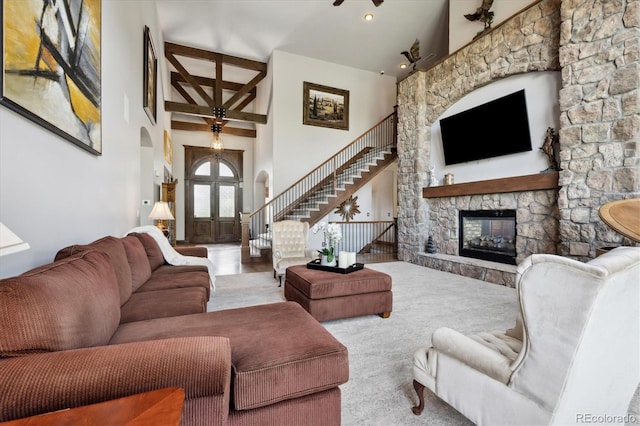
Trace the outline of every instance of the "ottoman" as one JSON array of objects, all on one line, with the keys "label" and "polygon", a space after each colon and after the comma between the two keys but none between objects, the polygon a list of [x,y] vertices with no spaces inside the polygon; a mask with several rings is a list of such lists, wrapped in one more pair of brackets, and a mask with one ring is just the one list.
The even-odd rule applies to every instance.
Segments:
[{"label": "ottoman", "polygon": [[286,268],[284,293],[286,300],[297,302],[318,321],[324,321],[373,314],[378,314],[384,318],[388,318],[392,310],[392,279],[388,274],[365,268],[361,270],[347,274],[343,274],[307,268],[304,264]]}]

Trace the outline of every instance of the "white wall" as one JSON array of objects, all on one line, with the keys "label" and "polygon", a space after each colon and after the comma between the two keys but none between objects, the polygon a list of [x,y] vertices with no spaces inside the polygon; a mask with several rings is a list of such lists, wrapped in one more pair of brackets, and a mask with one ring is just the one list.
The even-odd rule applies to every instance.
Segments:
[{"label": "white wall", "polygon": [[[452,53],[472,41],[474,36],[485,27],[481,21],[469,21],[463,16],[466,14],[473,14],[478,7],[482,4],[482,0],[449,0],[449,6],[450,10],[449,17],[449,53]],[[494,12],[494,17],[492,27],[496,26],[521,10],[536,2],[531,0],[502,0],[498,1],[494,1],[490,10]]]},{"label": "white wall", "polygon": [[[395,78],[280,51],[274,51],[272,57],[273,95],[269,120],[273,121],[273,195],[280,193],[391,113],[396,102],[396,83]],[[350,102],[349,109],[349,131],[302,125],[303,81],[306,81],[349,91]]]},{"label": "white wall", "polygon": [[[140,137],[142,126],[147,129],[154,146],[154,164],[162,165],[163,128],[168,128],[166,116],[159,111],[157,124],[152,126],[142,107],[142,63],[143,29],[145,24],[150,26],[160,65],[162,60],[162,39],[156,28],[155,3],[142,0],[128,1],[102,1],[102,126],[103,156],[95,156],[0,105],[0,220],[31,246],[30,250],[0,258],[0,277],[15,275],[33,267],[52,261],[57,251],[69,244],[90,242],[105,235],[121,235],[138,224],[137,214],[140,208]],[[161,76],[157,99],[163,99],[163,85],[167,80]],[[125,116],[125,98],[128,99],[129,116]]]},{"label": "white wall", "polygon": [[[431,127],[431,161],[434,166],[439,184],[443,184],[443,174],[450,173],[454,174],[455,183],[459,183],[506,177],[535,174],[549,167],[546,155],[539,149],[543,144],[546,131],[548,127],[559,130],[559,107],[558,103],[561,80],[560,72],[536,72],[509,77],[475,90],[450,107]],[[532,147],[532,151],[448,166],[444,166],[444,159],[439,119],[458,113],[522,89],[525,91]],[[493,132],[509,131],[508,126],[502,128],[493,128],[477,129],[477,143],[481,144],[489,140]]]}]

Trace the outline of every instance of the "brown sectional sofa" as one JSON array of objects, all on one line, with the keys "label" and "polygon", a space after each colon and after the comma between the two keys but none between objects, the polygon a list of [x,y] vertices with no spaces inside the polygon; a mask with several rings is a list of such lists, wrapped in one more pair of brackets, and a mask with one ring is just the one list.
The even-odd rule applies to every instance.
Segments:
[{"label": "brown sectional sofa", "polygon": [[[71,246],[59,251],[56,261],[0,282],[0,422],[62,409],[85,405],[166,387],[181,387],[186,392],[181,424],[232,425],[275,424],[281,425],[321,424],[340,424],[340,385],[348,380],[348,350],[296,303],[286,302],[214,312],[180,313],[179,302],[184,302],[192,310],[208,300],[209,275],[199,267],[177,267],[165,265],[152,238],[142,234],[122,238],[106,237],[86,246]],[[204,272],[207,286],[200,280]]]},{"label": "brown sectional sofa", "polygon": [[167,265],[158,245],[150,235],[143,233],[132,233],[123,238],[107,236],[87,245],[73,245],[62,249],[56,254],[55,261],[89,250],[99,250],[108,255],[117,275],[121,304],[121,323],[155,318],[206,312],[206,304],[210,297],[210,286],[208,270],[205,266],[177,266]]}]

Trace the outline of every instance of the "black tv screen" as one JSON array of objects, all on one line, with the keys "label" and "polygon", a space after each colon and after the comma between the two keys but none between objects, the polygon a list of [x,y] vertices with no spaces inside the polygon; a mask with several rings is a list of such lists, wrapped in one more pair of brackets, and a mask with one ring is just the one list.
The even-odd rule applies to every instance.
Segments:
[{"label": "black tv screen", "polygon": [[519,91],[483,104],[460,113],[441,119],[440,123],[445,164],[449,165],[484,159],[532,150],[524,89]]}]

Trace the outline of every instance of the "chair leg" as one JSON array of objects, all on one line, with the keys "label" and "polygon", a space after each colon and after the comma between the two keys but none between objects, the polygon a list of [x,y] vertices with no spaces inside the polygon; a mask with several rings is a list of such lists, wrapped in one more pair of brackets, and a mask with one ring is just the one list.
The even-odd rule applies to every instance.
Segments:
[{"label": "chair leg", "polygon": [[413,386],[418,396],[419,402],[419,404],[413,407],[412,408],[412,412],[416,415],[420,415],[422,412],[424,408],[424,390],[425,386],[415,380],[413,380]]},{"label": "chair leg", "polygon": [[279,275],[278,277],[279,281],[279,286],[277,287],[281,287],[282,285],[282,275]]}]

